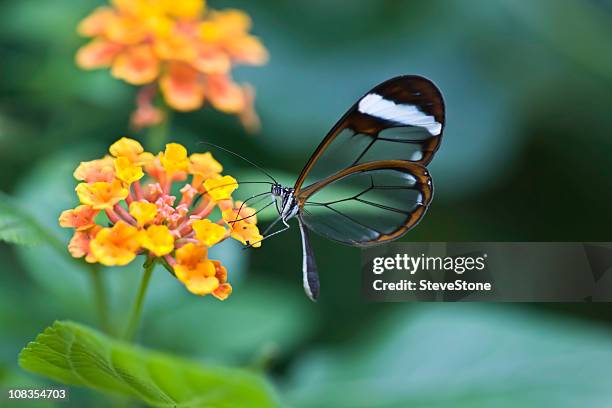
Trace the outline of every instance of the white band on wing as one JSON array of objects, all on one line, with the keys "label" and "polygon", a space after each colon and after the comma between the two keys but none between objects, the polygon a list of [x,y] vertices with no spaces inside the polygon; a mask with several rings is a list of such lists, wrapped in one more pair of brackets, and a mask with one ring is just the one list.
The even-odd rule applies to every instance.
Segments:
[{"label": "white band on wing", "polygon": [[358,108],[359,112],[379,118],[391,121],[405,125],[422,127],[426,129],[431,135],[436,136],[440,134],[442,129],[441,123],[437,122],[433,116],[425,114],[415,105],[410,105],[396,104],[395,102],[384,99],[380,94],[369,93],[359,101]]}]

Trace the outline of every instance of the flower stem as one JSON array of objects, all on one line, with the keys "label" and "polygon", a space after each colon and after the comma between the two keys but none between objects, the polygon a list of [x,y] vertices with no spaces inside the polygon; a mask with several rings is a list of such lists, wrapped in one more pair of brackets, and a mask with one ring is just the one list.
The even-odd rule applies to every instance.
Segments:
[{"label": "flower stem", "polygon": [[78,260],[70,256],[66,250],[65,244],[53,233],[34,218],[28,215],[30,220],[45,237],[50,246],[66,259],[79,267],[87,270],[91,279],[96,307],[100,326],[105,333],[112,334],[112,328],[108,313],[108,304],[105,286],[98,265],[86,263],[81,260]]},{"label": "flower stem", "polygon": [[156,258],[147,258],[143,266],[144,270],[135,304],[134,304],[131,315],[124,337],[125,340],[132,340],[138,328],[144,299],[149,283],[156,262]]},{"label": "flower stem", "polygon": [[162,122],[157,125],[150,127],[146,133],[146,143],[148,147],[149,151],[155,152],[163,150],[166,143],[167,143],[170,129],[171,119],[171,115],[169,110],[164,107],[160,107],[164,112],[165,118]]},{"label": "flower stem", "polygon": [[88,269],[91,277],[94,292],[95,302],[98,315],[102,329],[108,334],[112,334],[112,329],[108,314],[108,306],[106,296],[106,292],[99,266],[91,264]]}]

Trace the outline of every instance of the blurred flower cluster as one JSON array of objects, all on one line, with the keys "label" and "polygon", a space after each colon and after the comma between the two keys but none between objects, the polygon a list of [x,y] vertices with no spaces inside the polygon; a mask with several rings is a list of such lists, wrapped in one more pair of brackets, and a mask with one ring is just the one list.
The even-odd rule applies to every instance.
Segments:
[{"label": "blurred flower cluster", "polygon": [[[165,150],[156,156],[144,150],[140,143],[132,139],[122,138],[109,147],[110,154],[101,159],[80,163],[73,176],[81,182],[75,189],[81,205],[62,213],[59,219],[60,226],[76,230],[68,248],[72,256],[78,258],[84,257],[88,263],[98,262],[107,266],[128,264],[141,254],[157,259],[168,269],[194,294],[203,295],[212,294],[223,301],[231,293],[232,287],[227,281],[227,271],[219,261],[208,259],[208,249],[226,239],[231,237],[247,245],[260,246],[261,239],[254,210],[232,200],[231,194],[238,186],[238,182],[229,175],[221,176],[222,166],[209,152],[189,155],[182,145],[174,143],[167,144]],[[211,220],[215,210],[219,214],[216,221]]]},{"label": "blurred flower cluster", "polygon": [[267,51],[258,38],[250,34],[251,21],[248,15],[241,11],[232,9],[219,11],[207,9],[204,0],[111,0],[111,5],[97,9],[80,23],[78,31],[82,35],[93,39],[77,51],[76,60],[80,67],[90,69],[110,67],[113,76],[134,85],[143,86],[137,98],[137,108],[132,117],[132,123],[137,129],[154,125],[164,121],[164,112],[155,106],[156,90],[160,89],[166,104],[175,110],[188,111],[199,109],[207,101],[218,110],[237,115],[247,129],[257,129],[259,122],[254,110],[254,91],[249,84],[239,85],[233,81],[230,72],[234,64],[263,65],[268,59]]}]

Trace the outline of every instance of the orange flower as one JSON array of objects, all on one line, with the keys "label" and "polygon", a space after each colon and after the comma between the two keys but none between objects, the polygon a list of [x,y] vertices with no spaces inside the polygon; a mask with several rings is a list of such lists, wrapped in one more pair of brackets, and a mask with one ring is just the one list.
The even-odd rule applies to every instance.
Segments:
[{"label": "orange flower", "polygon": [[227,75],[219,74],[207,76],[206,85],[207,94],[213,106],[217,109],[224,112],[238,114],[244,110],[246,106],[246,102],[242,88],[231,80]]},{"label": "orange flower", "polygon": [[148,127],[157,125],[165,121],[166,115],[164,111],[154,106],[153,101],[156,95],[156,88],[149,86],[147,87],[143,87],[139,92],[137,98],[137,109],[132,113],[130,121],[133,127],[137,130]]},{"label": "orange flower", "polygon": [[257,223],[256,209],[243,205],[243,201],[235,201],[233,204],[231,201],[228,203],[219,204],[219,206],[222,211],[222,219],[227,223],[231,223],[243,220],[248,223],[255,224]]},{"label": "orange flower", "polygon": [[170,63],[165,75],[160,79],[160,86],[166,102],[175,109],[181,111],[189,111],[199,109],[204,104],[204,87],[202,78],[195,69],[184,63]]},{"label": "orange flower", "polygon": [[82,204],[89,205],[95,210],[110,209],[116,204],[127,197],[129,193],[127,189],[124,188],[119,180],[116,180],[111,183],[107,182],[95,182],[90,184],[84,183],[80,183],[75,189]]},{"label": "orange flower", "polygon": [[202,23],[199,27],[199,31],[200,37],[204,40],[215,44],[224,50],[234,61],[254,65],[261,65],[266,63],[268,59],[267,51],[258,38],[248,34],[252,24],[250,17],[242,11],[229,9],[231,10],[218,11],[212,12],[209,20]]},{"label": "orange flower", "polygon": [[90,206],[86,205],[80,205],[74,209],[63,211],[59,219],[60,226],[66,228],[73,228],[77,231],[84,231],[91,228],[95,225],[94,220],[99,211],[94,209]]},{"label": "orange flower", "polygon": [[69,253],[75,258],[85,258],[86,262],[91,263],[97,262],[97,258],[92,254],[90,244],[102,227],[96,225],[87,230],[76,230],[68,246]]},{"label": "orange flower", "polygon": [[103,159],[93,160],[94,161],[81,162],[73,174],[75,179],[89,183],[98,182],[112,182],[115,177],[114,160],[110,157],[106,155]]},{"label": "orange flower", "polygon": [[166,225],[154,225],[149,227],[142,236],[142,246],[158,257],[166,255],[170,253],[174,250],[174,238]]},{"label": "orange flower", "polygon": [[210,247],[218,243],[225,237],[226,233],[226,229],[218,224],[214,223],[208,219],[198,220],[194,221],[192,227],[195,232],[196,238],[201,242],[208,247]]},{"label": "orange flower", "polygon": [[225,176],[215,179],[209,179],[204,182],[204,186],[207,192],[213,200],[218,201],[225,200],[229,198],[234,190],[238,189],[238,183],[233,177],[229,176]]},{"label": "orange flower", "polygon": [[184,283],[188,290],[193,293],[199,295],[206,295],[211,293],[219,287],[219,280],[215,277],[216,271],[215,266],[212,261],[207,259],[207,251],[205,247],[196,245],[191,242],[176,251],[176,255],[177,263],[174,267],[175,274],[180,281]]},{"label": "orange flower", "polygon": [[147,45],[129,47],[127,50],[116,57],[113,64],[111,72],[113,76],[134,85],[142,85],[153,81],[157,78],[159,71],[159,63],[151,47]]},{"label": "orange flower", "polygon": [[131,262],[136,256],[141,244],[141,236],[138,229],[122,221],[118,221],[112,228],[104,228],[100,230],[90,244],[91,252],[98,262],[108,266],[119,265],[125,265]]},{"label": "orange flower", "polygon": [[[174,274],[190,292],[200,295],[211,294],[222,301],[231,294],[232,288],[227,281],[227,270],[218,262],[207,259],[207,249],[231,236],[246,244],[253,243],[261,239],[256,224],[255,210],[233,200],[231,194],[239,185],[232,176],[221,176],[223,166],[208,152],[189,155],[184,146],[170,142],[164,151],[156,155],[145,151],[138,141],[123,137],[109,147],[111,155],[99,160],[81,163],[75,172],[75,177],[83,181],[75,187],[81,205],[63,212],[59,218],[60,225],[75,231],[67,247],[71,255],[91,263],[96,262],[106,265],[126,265],[141,254],[151,258],[163,258],[166,266],[173,268]],[[106,215],[98,226],[96,219],[102,209]],[[177,190],[181,192],[180,199],[172,193]],[[184,183],[175,189],[173,183]]]},{"label": "orange flower", "polygon": [[115,18],[115,11],[107,7],[99,7],[79,24],[77,31],[82,35],[91,37],[101,35],[103,35],[105,31],[105,27]]},{"label": "orange flower", "polygon": [[[167,104],[176,110],[187,111],[199,109],[208,99],[214,107],[224,112],[241,115],[248,109],[253,109],[248,96],[231,78],[230,70],[234,64],[261,65],[267,63],[268,53],[260,40],[249,33],[252,23],[248,15],[239,10],[214,11],[206,9],[204,0],[159,1],[137,0],[112,0],[112,6],[97,8],[78,25],[78,32],[83,36],[92,38],[91,42],[79,49],[76,55],[76,64],[85,69],[90,69],[110,67],[113,76],[134,85],[158,83]],[[147,125],[155,123],[159,120],[143,120],[142,111],[140,115],[134,116],[134,124]],[[253,118],[253,111],[248,114]]]},{"label": "orange flower", "polygon": [[220,262],[212,259],[212,261],[215,267],[215,276],[220,283],[217,289],[212,292],[213,296],[220,300],[226,300],[232,292],[232,287],[227,281],[227,272],[226,268],[222,266]]},{"label": "orange flower", "polygon": [[103,40],[94,40],[78,50],[76,57],[76,61],[79,66],[86,69],[93,69],[109,67],[122,50],[122,46],[118,44]]},{"label": "orange flower", "polygon": [[255,133],[259,131],[261,127],[261,123],[260,119],[255,110],[254,102],[255,98],[255,90],[250,84],[244,84],[242,90],[244,95],[245,105],[241,112],[238,114],[238,118],[241,123],[246,130],[251,133]]},{"label": "orange flower", "polygon": [[261,240],[263,240],[263,237],[260,233],[258,227],[254,224],[250,223],[246,220],[234,222],[230,224],[231,232],[231,237],[237,240],[245,245],[251,245],[256,248],[261,246]]},{"label": "orange flower", "polygon": [[144,149],[140,143],[133,139],[123,137],[111,145],[109,149],[110,154],[115,158],[124,157],[128,159],[132,164],[141,165],[146,163],[152,159],[152,154],[144,152]]},{"label": "orange flower", "polygon": [[164,169],[169,175],[173,175],[178,172],[185,171],[187,170],[189,162],[188,158],[187,151],[182,145],[175,143],[170,143],[166,145],[165,152],[160,156],[160,160],[162,165]]},{"label": "orange flower", "polygon": [[193,185],[199,190],[203,182],[208,179],[218,178],[223,170],[223,166],[218,161],[214,159],[211,152],[200,154],[192,154],[189,159],[190,161],[188,168],[189,173],[193,175]]},{"label": "orange flower", "polygon": [[129,185],[130,184],[141,179],[144,175],[141,167],[134,164],[126,157],[119,157],[114,160],[116,177],[120,180]]},{"label": "orange flower", "polygon": [[129,206],[129,211],[130,215],[136,219],[138,226],[142,227],[147,224],[153,221],[157,214],[157,207],[155,204],[147,202],[132,202]]}]

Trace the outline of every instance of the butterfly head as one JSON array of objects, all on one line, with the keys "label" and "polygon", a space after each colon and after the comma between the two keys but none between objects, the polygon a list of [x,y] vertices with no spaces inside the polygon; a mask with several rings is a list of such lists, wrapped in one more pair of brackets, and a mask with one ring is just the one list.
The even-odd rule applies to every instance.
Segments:
[{"label": "butterfly head", "polygon": [[296,189],[289,187],[284,187],[278,183],[274,183],[271,188],[271,192],[272,196],[278,198],[280,204],[277,208],[283,220],[285,221],[291,218],[297,214],[298,210],[298,203],[294,194]]},{"label": "butterfly head", "polygon": [[283,191],[283,187],[278,183],[274,183],[271,187],[271,194],[276,197],[281,196]]},{"label": "butterfly head", "polygon": [[271,194],[276,197],[285,197],[293,195],[294,191],[294,188],[287,187],[283,187],[282,185],[278,183],[274,183],[271,187]]}]

